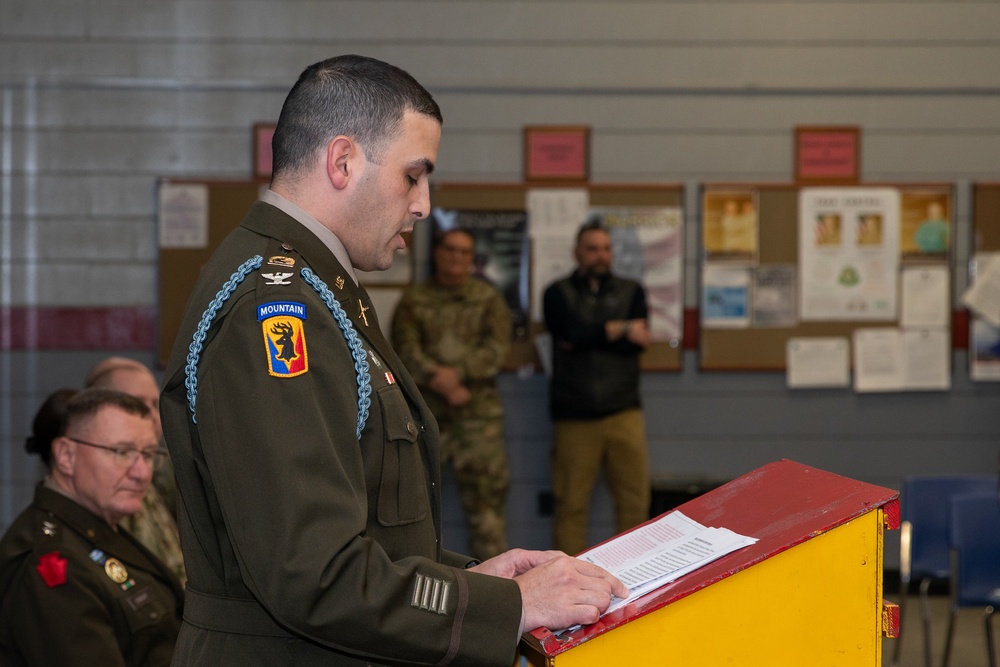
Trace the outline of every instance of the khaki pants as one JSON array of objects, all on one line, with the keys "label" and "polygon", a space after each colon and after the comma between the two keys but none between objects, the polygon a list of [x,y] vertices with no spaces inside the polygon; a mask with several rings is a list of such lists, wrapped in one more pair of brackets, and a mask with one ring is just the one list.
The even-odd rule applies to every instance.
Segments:
[{"label": "khaki pants", "polygon": [[552,459],[552,474],[555,505],[553,532],[555,548],[572,555],[577,554],[589,546],[587,534],[591,494],[602,466],[614,501],[617,533],[648,520],[651,495],[643,414],[640,409],[629,409],[597,420],[557,420],[554,424],[554,445]]}]

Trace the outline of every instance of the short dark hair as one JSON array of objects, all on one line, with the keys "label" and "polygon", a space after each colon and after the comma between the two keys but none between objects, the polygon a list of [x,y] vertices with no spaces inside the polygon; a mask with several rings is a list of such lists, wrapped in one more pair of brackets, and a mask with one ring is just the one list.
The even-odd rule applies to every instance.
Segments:
[{"label": "short dark hair", "polygon": [[578,229],[576,237],[576,244],[578,245],[585,234],[592,231],[601,231],[610,235],[610,231],[603,223],[602,219],[598,216],[591,216]]},{"label": "short dark hair", "polygon": [[115,407],[129,414],[143,418],[150,418],[152,413],[147,405],[141,400],[129,394],[115,390],[103,388],[88,388],[77,393],[69,400],[66,406],[66,418],[65,431],[68,432],[72,427],[88,420],[97,414],[101,408],[108,406]]},{"label": "short dark hair", "polygon": [[334,137],[342,134],[357,142],[370,160],[377,163],[389,142],[397,133],[405,112],[411,110],[443,122],[440,109],[428,91],[404,70],[373,58],[354,55],[342,55],[316,63],[305,69],[286,97],[272,139],[273,175],[277,177],[293,174]]},{"label": "short dark hair", "polygon": [[49,395],[40,407],[34,417],[32,424],[32,434],[26,438],[25,449],[30,454],[38,454],[46,467],[51,467],[51,454],[52,442],[57,438],[65,435],[68,415],[67,410],[67,404],[79,391],[71,388],[62,388]]},{"label": "short dark hair", "polygon": [[432,247],[436,248],[442,245],[448,237],[456,233],[466,235],[472,242],[474,250],[477,242],[474,233],[469,228],[463,227],[454,227],[447,229],[441,230],[435,233],[433,240]]}]

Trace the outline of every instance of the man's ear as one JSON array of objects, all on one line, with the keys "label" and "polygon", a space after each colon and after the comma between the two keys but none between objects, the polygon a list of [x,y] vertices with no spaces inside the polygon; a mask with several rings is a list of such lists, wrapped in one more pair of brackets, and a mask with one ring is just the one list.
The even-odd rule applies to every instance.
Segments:
[{"label": "man's ear", "polygon": [[360,150],[352,140],[340,134],[327,145],[326,168],[328,177],[334,188],[339,189],[346,188],[356,169],[356,163],[360,155]]},{"label": "man's ear", "polygon": [[57,470],[65,476],[72,476],[75,466],[76,445],[68,438],[61,436],[53,440],[51,448],[51,460],[53,469]]}]

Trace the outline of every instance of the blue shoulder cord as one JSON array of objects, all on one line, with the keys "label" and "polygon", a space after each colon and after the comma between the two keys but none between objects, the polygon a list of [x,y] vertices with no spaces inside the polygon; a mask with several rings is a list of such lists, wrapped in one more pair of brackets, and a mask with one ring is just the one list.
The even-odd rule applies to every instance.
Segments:
[{"label": "blue shoulder cord", "polygon": [[357,375],[358,398],[357,435],[359,441],[368,417],[371,401],[370,396],[372,392],[367,355],[353,326],[340,304],[334,297],[325,282],[320,279],[310,268],[302,268],[300,272],[304,280],[316,291],[328,308],[338,323],[351,350]]},{"label": "blue shoulder cord", "polygon": [[[355,360],[355,368],[357,372],[358,394],[357,438],[360,439],[368,417],[371,400],[371,386],[367,356],[351,322],[324,282],[320,279],[308,268],[303,268],[300,273],[304,279],[317,292],[328,308],[342,330]],[[197,369],[207,332],[219,310],[237,288],[252,271],[260,268],[264,259],[258,255],[244,262],[223,286],[204,312],[190,344],[185,369],[185,384],[192,421],[196,425]]]}]

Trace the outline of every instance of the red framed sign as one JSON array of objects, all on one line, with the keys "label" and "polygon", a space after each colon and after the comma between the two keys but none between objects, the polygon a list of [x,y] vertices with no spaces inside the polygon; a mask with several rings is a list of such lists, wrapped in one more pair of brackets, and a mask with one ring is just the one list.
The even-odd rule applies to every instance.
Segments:
[{"label": "red framed sign", "polygon": [[589,177],[589,139],[590,129],[586,126],[529,126],[524,128],[524,177],[526,181],[587,181]]},{"label": "red framed sign", "polygon": [[842,126],[838,127],[795,127],[795,182],[805,184],[857,184],[860,180],[860,128],[856,126]]}]

